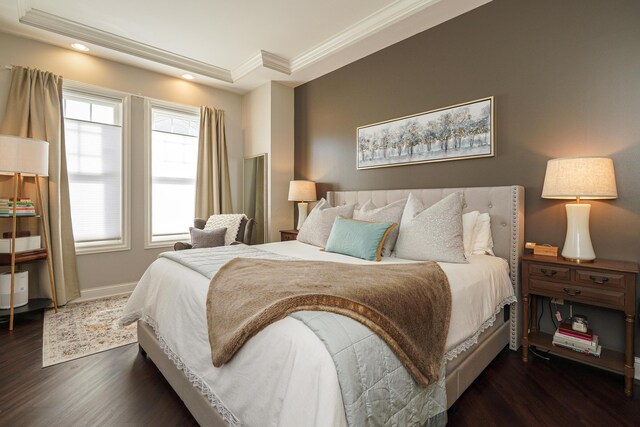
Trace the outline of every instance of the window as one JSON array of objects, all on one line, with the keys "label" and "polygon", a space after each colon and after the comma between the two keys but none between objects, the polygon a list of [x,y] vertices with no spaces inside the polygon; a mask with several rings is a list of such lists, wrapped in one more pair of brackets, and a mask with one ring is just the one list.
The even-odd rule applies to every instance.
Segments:
[{"label": "window", "polygon": [[148,163],[150,170],[150,190],[147,194],[150,198],[148,216],[147,247],[162,246],[169,245],[178,240],[189,238],[188,229],[193,223],[195,208],[195,188],[198,148],[199,114],[197,110],[172,106],[151,102],[148,111],[150,122],[150,143],[148,149]]},{"label": "window", "polygon": [[105,96],[101,93],[93,93],[65,88],[63,92],[63,107],[65,122],[65,144],[70,196],[72,223],[77,252],[81,253],[128,249],[128,239],[125,232],[125,144],[123,129],[123,113],[125,109],[125,98]]}]

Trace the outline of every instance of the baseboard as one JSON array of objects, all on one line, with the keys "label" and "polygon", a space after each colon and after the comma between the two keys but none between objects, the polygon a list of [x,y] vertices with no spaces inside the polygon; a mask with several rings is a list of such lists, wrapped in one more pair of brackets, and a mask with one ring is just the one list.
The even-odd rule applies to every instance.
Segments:
[{"label": "baseboard", "polygon": [[77,299],[72,301],[73,303],[86,301],[129,293],[131,293],[137,284],[137,282],[129,282],[131,283],[118,284],[99,287],[85,289],[81,291],[81,297]]},{"label": "baseboard", "polygon": [[635,369],[635,374],[634,376],[636,380],[640,380],[640,357],[635,357],[634,367]]}]

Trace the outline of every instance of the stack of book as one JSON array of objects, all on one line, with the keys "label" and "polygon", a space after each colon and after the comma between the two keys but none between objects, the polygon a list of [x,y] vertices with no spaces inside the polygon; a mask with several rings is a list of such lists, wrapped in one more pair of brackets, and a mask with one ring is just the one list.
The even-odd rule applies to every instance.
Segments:
[{"label": "stack of book", "polygon": [[4,198],[0,198],[0,216],[13,216],[14,208],[16,212],[16,216],[36,216],[35,208],[31,199],[27,198],[18,198],[16,203],[14,203],[13,199]]},{"label": "stack of book", "polygon": [[588,328],[587,332],[582,332],[573,330],[570,323],[562,322],[554,335],[552,341],[553,345],[596,357],[600,357],[601,353],[601,346],[598,341],[598,336],[593,334],[592,330]]}]

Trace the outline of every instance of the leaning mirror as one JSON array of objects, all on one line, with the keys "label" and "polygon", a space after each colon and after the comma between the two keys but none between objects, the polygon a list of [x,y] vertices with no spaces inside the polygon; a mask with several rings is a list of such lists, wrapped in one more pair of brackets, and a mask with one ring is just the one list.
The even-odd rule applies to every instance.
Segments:
[{"label": "leaning mirror", "polygon": [[255,225],[251,244],[261,244],[267,242],[267,186],[267,166],[267,154],[261,154],[256,156],[244,159],[243,210],[247,217],[255,219]]}]

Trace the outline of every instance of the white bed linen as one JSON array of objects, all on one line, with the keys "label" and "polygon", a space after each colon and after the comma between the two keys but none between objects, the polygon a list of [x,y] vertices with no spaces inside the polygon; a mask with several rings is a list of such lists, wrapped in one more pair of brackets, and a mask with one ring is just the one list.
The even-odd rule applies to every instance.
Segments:
[{"label": "white bed linen", "polygon": [[[269,326],[247,342],[225,366],[216,369],[212,364],[208,338],[205,308],[209,279],[184,266],[164,258],[159,258],[149,268],[142,277],[125,308],[124,318],[144,318],[150,321],[170,351],[179,357],[189,372],[214,391],[218,400],[237,417],[244,426],[294,426],[303,425],[326,426],[346,426],[341,394],[333,361],[323,344],[314,333],[298,320],[288,317]],[[487,255],[471,255],[468,264],[454,264],[440,263],[449,280],[452,296],[452,310],[450,327],[446,345],[447,356],[454,357],[488,320],[493,317],[499,304],[514,295],[509,277],[507,261]],[[288,241],[255,246],[272,252],[304,259],[362,264],[378,264],[343,255],[320,251],[317,247],[294,241]],[[381,263],[408,263],[413,261],[390,257],[383,259]]]}]

